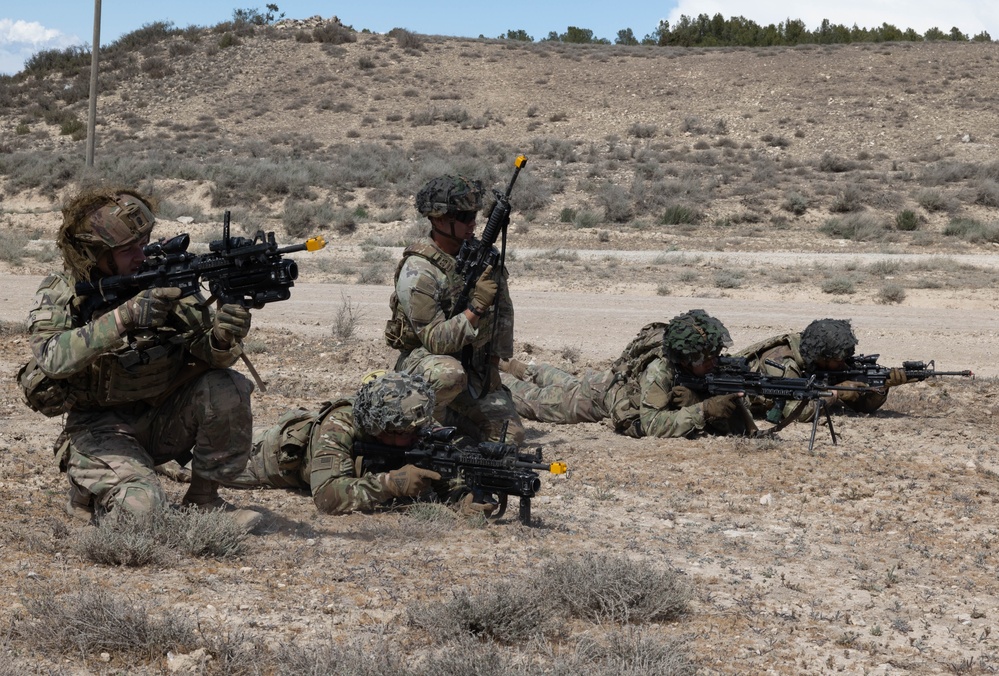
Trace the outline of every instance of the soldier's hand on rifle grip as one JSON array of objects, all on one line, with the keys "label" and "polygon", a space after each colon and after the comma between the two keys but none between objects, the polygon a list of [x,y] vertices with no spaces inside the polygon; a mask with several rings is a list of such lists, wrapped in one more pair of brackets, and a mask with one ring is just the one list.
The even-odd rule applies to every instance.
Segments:
[{"label": "soldier's hand on rifle grip", "polygon": [[488,518],[498,506],[490,502],[477,502],[476,497],[471,491],[461,499],[456,508],[459,515],[466,517],[475,517],[479,515]]},{"label": "soldier's hand on rifle grip", "polygon": [[905,370],[901,368],[891,368],[885,383],[886,390],[906,383],[908,382]]},{"label": "soldier's hand on rifle grip", "polygon": [[674,386],[669,393],[670,404],[678,408],[683,408],[697,403],[701,400],[696,396],[692,390],[684,386]]},{"label": "soldier's hand on rifle grip", "polygon": [[732,416],[735,412],[738,401],[743,395],[740,393],[731,393],[733,394],[719,395],[708,398],[702,402],[702,411],[706,422],[726,419]]},{"label": "soldier's hand on rifle grip", "polygon": [[128,300],[117,308],[117,317],[121,326],[126,332],[139,329],[154,328],[163,326],[175,302],[180,298],[182,293],[180,289],[172,287],[165,288],[154,288],[145,290]]},{"label": "soldier's hand on rifle grip", "polygon": [[411,464],[408,464],[400,468],[386,473],[384,479],[384,485],[387,492],[393,497],[417,497],[427,490],[433,481],[441,480],[441,475],[435,471],[423,469]]},{"label": "soldier's hand on rifle grip", "polygon": [[230,347],[248,335],[251,323],[251,314],[249,310],[238,304],[232,303],[222,305],[216,312],[213,327],[213,334],[217,342],[222,346]]},{"label": "soldier's hand on rifle grip", "polygon": [[869,389],[866,383],[858,381],[844,381],[837,384],[842,387],[858,388],[853,390],[834,390],[834,398],[844,403],[854,403],[858,401],[863,393],[861,390]]},{"label": "soldier's hand on rifle grip", "polygon": [[496,281],[491,278],[493,268],[490,264],[482,273],[476,283],[469,304],[469,309],[477,316],[482,316],[489,308],[493,303],[498,291],[498,286]]}]

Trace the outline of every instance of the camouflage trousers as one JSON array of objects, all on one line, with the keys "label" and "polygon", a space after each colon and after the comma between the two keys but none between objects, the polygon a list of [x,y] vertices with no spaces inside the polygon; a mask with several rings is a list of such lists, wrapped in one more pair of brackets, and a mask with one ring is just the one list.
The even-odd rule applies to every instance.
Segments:
[{"label": "camouflage trousers", "polygon": [[250,397],[254,384],[238,372],[228,369],[211,370],[177,390],[163,403],[155,407],[140,403],[104,410],[69,412],[65,433],[70,443],[66,469],[71,485],[93,496],[96,510],[103,513],[118,509],[129,513],[140,514],[168,504],[168,499],[154,471],[154,466],[175,459],[185,460],[191,454],[193,474],[214,481],[223,481],[239,474],[244,467],[251,447],[252,419]]},{"label": "camouflage trousers", "polygon": [[[421,347],[406,355],[402,355],[395,366],[397,371],[423,376],[434,389],[436,400],[434,418],[443,425],[454,426],[463,434],[476,441],[500,441],[506,425],[505,442],[520,445],[523,441],[526,431],[516,409],[510,391],[503,386],[498,377],[498,368],[492,369],[489,391],[474,397],[468,390],[469,377],[459,360],[447,355],[433,355]],[[473,374],[473,380],[482,380]]]},{"label": "camouflage trousers", "polygon": [[559,424],[571,424],[583,422],[600,422],[609,416],[608,392],[614,377],[613,372],[587,369],[578,377],[556,367],[544,364],[532,364],[528,368],[525,381],[507,373],[502,373],[502,382],[511,392],[517,412],[526,419]]}]

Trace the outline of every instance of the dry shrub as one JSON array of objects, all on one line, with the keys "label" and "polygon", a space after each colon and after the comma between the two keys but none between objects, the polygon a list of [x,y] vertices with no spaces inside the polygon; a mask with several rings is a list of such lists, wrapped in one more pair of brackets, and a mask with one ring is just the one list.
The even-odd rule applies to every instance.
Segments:
[{"label": "dry shrub", "polygon": [[660,622],[675,620],[685,612],[692,595],[692,590],[679,571],[672,568],[661,568],[646,561],[634,561],[625,557],[603,554],[587,554],[580,557],[556,558],[546,565],[542,577],[554,597],[554,604],[572,616],[599,622],[612,621],[623,623]]},{"label": "dry shrub", "polygon": [[170,560],[172,551],[188,555],[215,558],[228,558],[240,553],[247,535],[246,531],[226,513],[221,511],[202,512],[191,509],[178,510],[166,508],[141,515],[132,515],[121,511],[114,512],[101,519],[96,527],[84,530],[73,546],[81,556],[97,563],[119,566],[141,566]]},{"label": "dry shrub", "polygon": [[79,590],[64,595],[44,584],[21,589],[20,598],[27,616],[14,621],[12,631],[18,639],[49,656],[60,655],[78,657],[108,652],[128,666],[136,661],[153,661],[169,651],[186,651],[196,644],[196,633],[189,622],[174,612],[156,612],[154,607],[87,582]]},{"label": "dry shrub", "polygon": [[550,599],[535,582],[528,578],[519,578],[511,581],[501,580],[474,595],[464,590],[457,591],[451,600],[442,603],[438,601],[416,604],[409,609],[410,622],[441,641],[467,635],[486,638],[506,644],[522,642],[553,631],[560,626]]}]

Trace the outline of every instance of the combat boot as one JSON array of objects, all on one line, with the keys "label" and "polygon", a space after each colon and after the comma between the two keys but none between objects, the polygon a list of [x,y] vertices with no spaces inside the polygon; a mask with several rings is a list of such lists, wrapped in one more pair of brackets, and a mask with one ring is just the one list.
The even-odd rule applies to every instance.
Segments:
[{"label": "combat boot", "polygon": [[516,359],[511,359],[507,360],[501,360],[499,363],[499,369],[513,376],[519,380],[526,380],[528,365],[523,362]]},{"label": "combat boot", "polygon": [[183,506],[193,508],[204,512],[223,511],[245,530],[250,531],[262,520],[263,516],[260,512],[250,509],[237,508],[223,499],[218,492],[219,483],[211,481],[193,473],[191,480],[191,485],[181,501]]},{"label": "combat boot", "polygon": [[67,502],[64,507],[67,514],[72,518],[88,522],[92,520],[93,516],[93,507],[91,501],[92,497],[90,493],[71,483],[68,494]]}]

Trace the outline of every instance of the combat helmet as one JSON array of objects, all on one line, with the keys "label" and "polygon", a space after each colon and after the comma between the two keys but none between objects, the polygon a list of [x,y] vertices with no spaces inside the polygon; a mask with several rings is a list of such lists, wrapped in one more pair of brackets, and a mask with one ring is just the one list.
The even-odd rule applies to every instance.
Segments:
[{"label": "combat helmet", "polygon": [[450,213],[465,211],[478,211],[482,208],[484,191],[482,184],[479,180],[472,180],[460,175],[445,175],[429,181],[416,195],[415,204],[418,211],[421,215],[428,217],[440,217]]},{"label": "combat helmet", "polygon": [[663,340],[664,352],[671,361],[691,361],[703,355],[718,354],[725,347],[732,346],[732,340],[728,331],[719,320],[709,315],[703,309],[695,309],[672,318],[665,328]]},{"label": "combat helmet", "polygon": [[89,279],[91,271],[103,255],[112,249],[138,241],[150,233],[155,222],[152,211],[153,203],[133,190],[115,187],[109,188],[105,187],[84,191],[68,203],[63,209],[63,222],[58,233],[56,242],[62,252],[67,270],[78,280]]},{"label": "combat helmet", "polygon": [[799,350],[805,365],[806,371],[814,371],[818,359],[843,360],[853,356],[858,340],[852,330],[849,320],[827,319],[813,320],[801,334],[801,338]]},{"label": "combat helmet", "polygon": [[435,396],[432,387],[422,376],[396,372],[388,372],[362,385],[353,403],[353,415],[356,424],[361,431],[372,436],[376,436],[384,432],[409,432],[425,426],[431,422],[435,403]]}]

